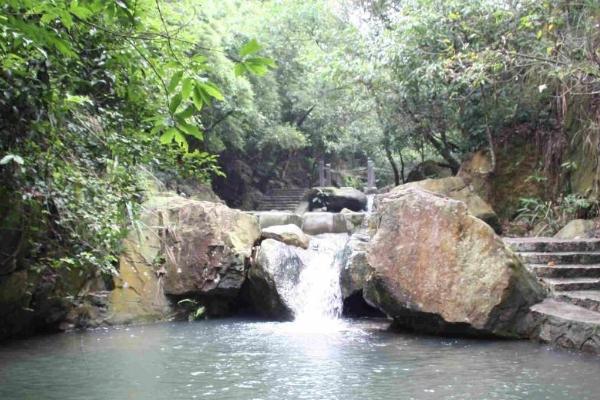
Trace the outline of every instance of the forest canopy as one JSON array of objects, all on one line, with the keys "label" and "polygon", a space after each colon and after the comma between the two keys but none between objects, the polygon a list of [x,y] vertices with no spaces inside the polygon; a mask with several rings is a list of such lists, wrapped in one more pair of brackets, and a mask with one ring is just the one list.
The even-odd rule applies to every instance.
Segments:
[{"label": "forest canopy", "polygon": [[42,270],[66,267],[114,273],[120,242],[135,221],[144,190],[137,172],[141,168],[176,179],[191,179],[211,185],[232,206],[252,207],[248,186],[260,192],[282,185],[313,186],[317,161],[324,159],[345,171],[343,184],[362,185],[353,173],[372,158],[377,166],[378,186],[401,184],[415,165],[430,159],[455,173],[470,153],[483,149],[491,155],[493,169],[506,168],[496,156],[505,142],[532,142],[537,155],[531,177],[545,184],[539,201],[574,194],[594,197],[598,190],[600,135],[600,6],[597,1],[481,0],[264,1],[218,0],[6,0],[0,7],[0,126],[0,211],[4,231],[13,233],[2,249],[2,272],[23,264]]}]

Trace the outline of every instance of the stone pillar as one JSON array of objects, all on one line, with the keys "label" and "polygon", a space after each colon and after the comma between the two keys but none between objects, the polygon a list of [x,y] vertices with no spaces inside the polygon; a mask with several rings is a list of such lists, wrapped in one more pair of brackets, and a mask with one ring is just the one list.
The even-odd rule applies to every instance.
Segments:
[{"label": "stone pillar", "polygon": [[319,162],[318,170],[319,180],[319,186],[321,187],[325,186],[325,166],[324,161],[322,158]]},{"label": "stone pillar", "polygon": [[377,191],[375,178],[375,174],[374,165],[373,161],[369,158],[367,161],[367,186],[365,189],[365,193],[370,194],[370,193],[374,193]]},{"label": "stone pillar", "polygon": [[332,186],[331,166],[331,165],[329,163],[325,165],[325,185],[322,186]]}]

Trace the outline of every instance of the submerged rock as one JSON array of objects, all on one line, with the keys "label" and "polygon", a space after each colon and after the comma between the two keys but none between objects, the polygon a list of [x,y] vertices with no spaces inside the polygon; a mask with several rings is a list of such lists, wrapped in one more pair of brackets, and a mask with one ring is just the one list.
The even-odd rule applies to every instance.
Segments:
[{"label": "submerged rock", "polygon": [[380,196],[377,203],[376,232],[371,241],[366,260],[373,270],[366,285],[365,298],[395,320],[397,326],[431,333],[487,335],[510,337],[526,337],[528,327],[523,326],[531,305],[540,302],[545,296],[545,291],[490,227],[469,213],[464,203],[409,186]]},{"label": "submerged rock", "polygon": [[262,229],[261,234],[262,238],[267,239],[273,239],[289,245],[300,247],[306,249],[308,248],[310,241],[310,237],[305,234],[297,225],[289,224],[287,225],[278,225]]},{"label": "submerged rock", "polygon": [[494,229],[497,233],[501,233],[501,226],[498,217],[490,205],[483,200],[461,177],[447,177],[439,179],[428,179],[416,182],[407,183],[394,188],[391,192],[402,191],[409,188],[413,188],[425,190],[446,196],[450,198],[464,202],[472,215],[484,221]]}]

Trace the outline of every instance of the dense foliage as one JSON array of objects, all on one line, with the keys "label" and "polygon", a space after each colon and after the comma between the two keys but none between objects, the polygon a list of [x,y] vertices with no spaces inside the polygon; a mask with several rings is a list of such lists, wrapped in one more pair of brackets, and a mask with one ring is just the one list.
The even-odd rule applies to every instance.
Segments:
[{"label": "dense foliage", "polygon": [[[66,267],[113,272],[120,242],[136,212],[141,195],[135,168],[141,165],[206,182],[219,171],[215,156],[203,150],[204,113],[217,101],[224,101],[224,95],[214,82],[227,68],[233,78],[246,82],[245,74],[264,75],[275,63],[257,55],[261,47],[254,39],[226,49],[221,43],[206,43],[204,35],[195,29],[200,23],[194,13],[184,22],[181,15],[196,8],[192,2],[69,0],[11,0],[0,6],[0,106],[2,139],[0,169],[3,236],[7,236],[0,271],[9,272],[26,264],[38,269]],[[210,31],[210,22],[204,22],[201,26]]]},{"label": "dense foliage", "polygon": [[[536,146],[540,161],[530,175],[547,188],[535,205],[579,191],[578,199],[594,197],[598,191],[600,134],[600,34],[598,28],[600,7],[596,1],[399,0],[307,1],[178,0],[6,0],[0,6],[0,211],[3,236],[0,275],[25,266],[41,269],[65,267],[113,272],[120,242],[140,203],[142,190],[136,173],[140,167],[206,183],[218,176],[220,188],[235,188],[232,205],[243,205],[244,184],[264,191],[274,186],[314,184],[316,163],[321,159],[334,163],[343,184],[360,185],[368,156],[376,162],[379,186],[405,181],[407,169],[430,158],[456,171],[469,152],[482,148],[490,150],[495,168],[496,148],[519,131]],[[583,171],[592,171],[593,181],[582,179]]]}]

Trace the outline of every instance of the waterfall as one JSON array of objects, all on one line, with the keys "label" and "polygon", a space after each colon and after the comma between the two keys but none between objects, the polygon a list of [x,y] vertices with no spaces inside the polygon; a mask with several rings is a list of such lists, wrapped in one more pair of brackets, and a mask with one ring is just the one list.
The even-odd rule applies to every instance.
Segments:
[{"label": "waterfall", "polygon": [[341,268],[341,255],[348,238],[347,234],[322,234],[313,238],[309,249],[301,253],[302,262],[304,266],[299,276],[298,282],[289,293],[289,302],[295,317],[295,323],[309,329],[321,329],[333,323],[341,316],[342,306],[342,299],[339,279]]},{"label": "waterfall", "polygon": [[375,196],[374,194],[369,194],[365,197],[367,197],[367,202],[366,211],[367,213],[371,213]]}]

